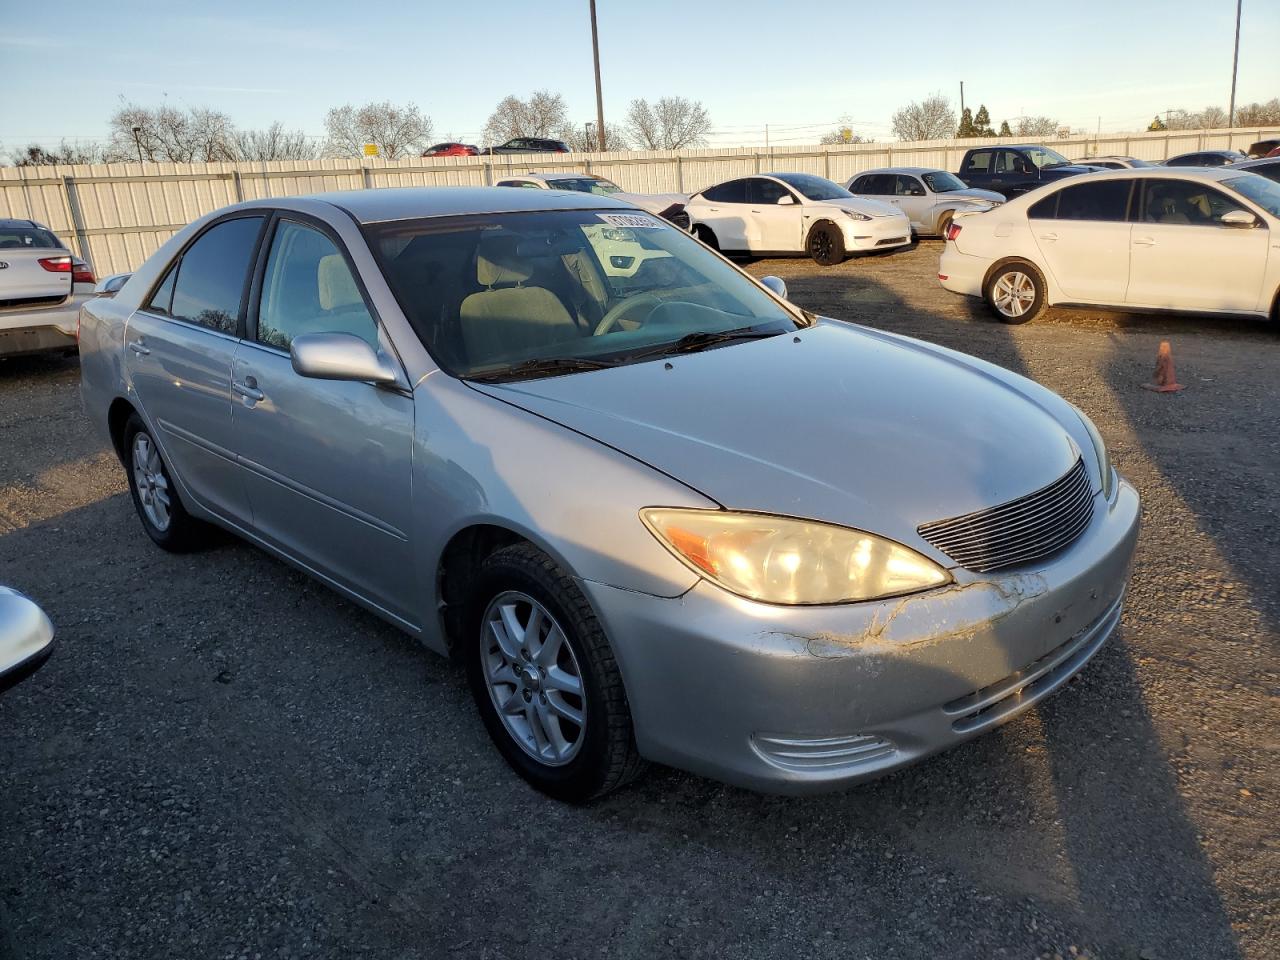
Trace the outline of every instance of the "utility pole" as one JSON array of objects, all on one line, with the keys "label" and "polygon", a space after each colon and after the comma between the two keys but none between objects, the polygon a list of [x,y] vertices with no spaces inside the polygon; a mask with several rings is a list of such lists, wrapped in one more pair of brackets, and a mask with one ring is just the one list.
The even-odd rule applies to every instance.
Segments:
[{"label": "utility pole", "polygon": [[141,127],[136,125],[132,127],[132,132],[137,152],[140,165],[143,163],[142,153],[140,143],[140,137]]},{"label": "utility pole", "polygon": [[1241,16],[1242,0],[1237,0],[1237,12],[1235,34],[1231,88],[1228,128],[1234,128],[1234,120],[1236,93]]},{"label": "utility pole", "polygon": [[603,152],[606,148],[606,137],[603,110],[599,48],[596,7],[596,0],[589,0],[594,63],[595,86],[597,111],[597,133],[599,150]]},{"label": "utility pole", "polygon": [[961,114],[962,116],[965,108],[964,89],[964,81],[960,81],[960,97]]}]

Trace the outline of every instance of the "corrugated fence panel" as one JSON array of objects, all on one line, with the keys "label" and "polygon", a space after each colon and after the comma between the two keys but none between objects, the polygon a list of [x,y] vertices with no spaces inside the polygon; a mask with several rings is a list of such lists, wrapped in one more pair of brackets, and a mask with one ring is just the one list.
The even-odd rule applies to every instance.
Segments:
[{"label": "corrugated fence panel", "polygon": [[[605,153],[423,158],[389,161],[378,159],[333,159],[252,163],[146,164],[130,163],[40,167],[0,167],[0,216],[33,219],[48,226],[101,275],[134,269],[181,227],[204,214],[239,201],[365,188],[487,185],[503,177],[529,172],[593,173],[615,181],[626,190],[639,193],[694,193],[723,180],[769,171],[809,172],[843,183],[861,171],[883,166],[928,166],[955,171],[968,147],[1018,141],[1014,138],[918,142],[639,151]],[[1113,153],[1157,161],[1185,152],[1209,149],[1246,149],[1253,141],[1280,135],[1280,129],[1200,130],[1069,137],[1049,143],[1070,160]]]}]

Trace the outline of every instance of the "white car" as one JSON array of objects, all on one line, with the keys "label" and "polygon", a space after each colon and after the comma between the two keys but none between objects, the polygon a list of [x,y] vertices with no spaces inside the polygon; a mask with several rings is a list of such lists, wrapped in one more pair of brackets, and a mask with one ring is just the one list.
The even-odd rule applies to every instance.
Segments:
[{"label": "white car", "polygon": [[507,187],[562,190],[611,197],[634,205],[665,219],[681,229],[688,230],[690,221],[685,211],[688,195],[676,193],[648,194],[627,192],[615,183],[603,177],[589,174],[567,173],[529,173],[507,176],[496,181],[494,186]]},{"label": "white car", "polygon": [[1057,303],[1138,309],[1276,316],[1280,311],[1280,183],[1229,167],[1214,170],[1154,168],[1099,172],[1044,186],[987,213],[956,215],[949,229],[937,276],[945,290],[985,299],[1001,321],[1023,324]]},{"label": "white car", "polygon": [[720,183],[692,196],[687,205],[692,231],[706,244],[726,254],[761,256],[807,254],[821,265],[839,264],[851,253],[879,251],[905,246],[911,243],[911,226],[907,215],[892,206],[855,196],[839,184],[815,175],[796,173],[776,173],[751,176]]},{"label": "white car", "polygon": [[95,279],[89,267],[71,253],[57,236],[45,226],[32,220],[0,218],[0,357],[49,351],[77,349],[77,318],[80,305],[93,295]]},{"label": "white car", "polygon": [[901,210],[907,215],[916,234],[922,236],[943,236],[955,212],[987,210],[1006,201],[1004,195],[993,191],[970,188],[954,174],[934,168],[912,167],[897,167],[872,170],[853,176],[845,186],[851,193],[889,204]]},{"label": "white car", "polygon": [[1158,164],[1130,156],[1112,155],[1104,155],[1102,156],[1088,157],[1072,161],[1075,164],[1099,167],[1110,169],[1137,169],[1157,166]]}]

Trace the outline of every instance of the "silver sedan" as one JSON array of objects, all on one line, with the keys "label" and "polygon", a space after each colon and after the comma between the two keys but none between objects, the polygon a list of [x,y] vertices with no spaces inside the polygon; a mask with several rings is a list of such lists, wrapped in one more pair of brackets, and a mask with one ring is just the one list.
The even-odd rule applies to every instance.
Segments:
[{"label": "silver sedan", "polygon": [[1081,411],[1032,381],[953,351],[811,315],[789,304],[781,280],[755,281],[714,252],[656,217],[608,198],[530,190],[449,188],[369,191],[248,202],[210,214],[175,235],[116,292],[84,307],[81,330],[83,396],[88,414],[121,456],[144,532],[163,549],[192,550],[212,522],[288,561],[465,667],[479,712],[496,746],[519,774],[549,794],[580,802],[620,786],[654,760],[762,790],[798,792],[870,779],[987,730],[1028,709],[1081,669],[1116,628],[1138,531],[1139,497],[1113,470],[1101,437]]},{"label": "silver sedan", "polygon": [[1006,201],[1003,195],[992,191],[970,188],[954,174],[933,168],[911,167],[895,167],[866,171],[851,178],[846,186],[851,193],[895,206],[909,217],[914,234],[921,236],[943,236],[956,212],[979,212],[991,209]]}]

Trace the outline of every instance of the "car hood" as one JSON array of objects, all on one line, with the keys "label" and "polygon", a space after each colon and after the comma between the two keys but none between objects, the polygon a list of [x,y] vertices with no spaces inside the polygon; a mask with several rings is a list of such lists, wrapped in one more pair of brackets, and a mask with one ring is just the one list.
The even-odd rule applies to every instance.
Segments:
[{"label": "car hood", "polygon": [[1042,172],[1045,176],[1052,177],[1057,177],[1072,176],[1085,173],[1095,172],[1108,169],[1107,168],[1083,164],[1067,164],[1067,165],[1043,168]]},{"label": "car hood", "polygon": [[928,345],[836,321],[821,320],[816,326],[790,334],[620,368],[505,384],[470,382],[478,390],[596,439],[677,479],[727,508],[812,518],[876,532],[939,557],[915,532],[918,525],[1003,503],[1048,485],[1071,468],[1081,451],[1065,427],[1034,395],[1044,389],[1013,376]]},{"label": "car hood", "polygon": [[1006,198],[1001,194],[991,191],[973,188],[967,188],[959,190],[947,191],[935,195],[939,202],[945,202],[949,200],[984,201],[1000,204],[1004,203]]},{"label": "car hood", "polygon": [[648,194],[620,192],[609,195],[613,198],[630,203],[649,212],[659,215],[675,205],[683,206],[688,203],[689,195],[674,193]]},{"label": "car hood", "polygon": [[806,206],[817,208],[847,209],[871,217],[878,217],[906,216],[900,209],[890,204],[860,197],[853,198],[823,201],[810,201]]}]

